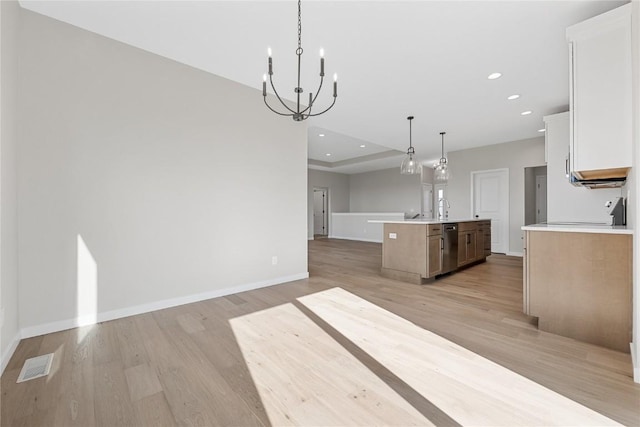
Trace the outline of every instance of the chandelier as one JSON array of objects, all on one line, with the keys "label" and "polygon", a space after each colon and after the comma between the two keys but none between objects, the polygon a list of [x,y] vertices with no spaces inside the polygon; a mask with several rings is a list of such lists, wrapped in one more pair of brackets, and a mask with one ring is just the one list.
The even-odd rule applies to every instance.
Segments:
[{"label": "chandelier", "polygon": [[401,165],[401,174],[409,175],[416,174],[420,173],[419,165],[415,156],[415,151],[412,145],[412,138],[411,121],[415,118],[412,116],[406,117],[409,121],[409,129],[410,127],[409,137],[410,145],[407,151],[407,153]]},{"label": "chandelier", "polygon": [[337,96],[337,74],[334,74],[333,91],[333,101],[329,107],[320,112],[312,113],[312,108],[322,87],[324,78],[324,53],[322,48],[320,51],[320,83],[315,95],[309,91],[309,100],[306,108],[301,108],[300,99],[304,89],[300,86],[301,62],[301,58],[303,51],[301,44],[301,33],[302,29],[301,20],[301,0],[298,0],[298,48],[296,49],[297,61],[297,85],[294,89],[297,98],[295,111],[288,107],[279,95],[273,83],[273,70],[271,48],[268,49],[268,79],[275,95],[282,105],[286,110],[286,112],[280,112],[270,106],[267,101],[267,73],[263,77],[263,97],[265,105],[273,112],[279,115],[292,117],[294,121],[302,121],[311,117],[320,115],[326,112],[334,106]]},{"label": "chandelier", "polygon": [[447,132],[440,132],[442,139],[442,148],[441,157],[439,163],[434,170],[434,181],[444,183],[448,181],[450,177],[450,173],[446,158],[444,156],[444,136]]}]

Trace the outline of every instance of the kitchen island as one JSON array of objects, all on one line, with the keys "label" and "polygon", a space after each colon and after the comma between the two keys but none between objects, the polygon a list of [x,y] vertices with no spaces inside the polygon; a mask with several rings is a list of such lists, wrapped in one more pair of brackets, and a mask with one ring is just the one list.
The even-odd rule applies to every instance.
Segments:
[{"label": "kitchen island", "polygon": [[521,227],[525,232],[523,275],[523,310],[525,314],[538,317],[538,329],[629,353],[632,325],[632,231],[623,226],[613,226],[565,223],[567,224],[539,224]]},{"label": "kitchen island", "polygon": [[438,220],[404,220],[396,221],[374,220],[368,222],[383,224],[382,266],[381,273],[385,277],[417,284],[424,284],[432,281],[438,276],[485,260],[491,253],[491,221],[484,219]]}]

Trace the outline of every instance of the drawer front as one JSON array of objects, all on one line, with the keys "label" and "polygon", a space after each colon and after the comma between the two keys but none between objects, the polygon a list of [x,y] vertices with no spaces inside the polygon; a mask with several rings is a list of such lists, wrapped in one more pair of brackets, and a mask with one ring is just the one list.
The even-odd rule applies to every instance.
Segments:
[{"label": "drawer front", "polygon": [[458,230],[462,232],[465,231],[472,231],[477,229],[478,225],[478,223],[474,221],[469,221],[471,222],[461,222],[460,221]]},{"label": "drawer front", "polygon": [[431,224],[427,226],[427,236],[438,235],[442,234],[442,225],[440,224]]}]

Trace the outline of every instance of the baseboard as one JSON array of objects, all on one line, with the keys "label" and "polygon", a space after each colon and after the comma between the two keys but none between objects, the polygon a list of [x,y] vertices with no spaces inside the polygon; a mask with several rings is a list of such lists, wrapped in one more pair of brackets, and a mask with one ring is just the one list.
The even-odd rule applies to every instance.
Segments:
[{"label": "baseboard", "polygon": [[21,331],[18,331],[15,336],[14,336],[10,346],[8,347],[2,355],[0,361],[0,375],[4,374],[4,371],[15,351],[22,337],[21,335]]},{"label": "baseboard", "polygon": [[507,252],[506,255],[508,256],[523,257],[523,252]]},{"label": "baseboard", "polygon": [[288,282],[305,279],[309,277],[309,272],[287,276],[220,289],[207,292],[153,302],[99,313],[95,318],[80,317],[23,328],[21,331],[21,338],[27,338],[74,328],[131,316],[191,303],[257,289],[276,285]]},{"label": "baseboard", "polygon": [[382,243],[382,240],[377,239],[373,239],[359,238],[352,237],[336,236],[332,235],[328,238],[347,240],[356,241],[370,242],[377,243]]},{"label": "baseboard", "polygon": [[631,343],[630,344],[630,350],[632,362],[633,372],[633,378],[634,382],[639,383],[640,383],[640,367],[639,363],[638,356],[636,353],[636,347],[633,342]]}]

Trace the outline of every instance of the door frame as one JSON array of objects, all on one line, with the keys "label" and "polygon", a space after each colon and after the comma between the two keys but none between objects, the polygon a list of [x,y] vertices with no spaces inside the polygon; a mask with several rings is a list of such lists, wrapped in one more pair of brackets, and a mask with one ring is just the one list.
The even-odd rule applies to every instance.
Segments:
[{"label": "door frame", "polygon": [[470,217],[474,219],[475,211],[475,205],[474,207],[475,199],[475,188],[474,184],[475,176],[484,173],[494,173],[499,172],[503,174],[505,184],[502,196],[503,196],[503,208],[506,216],[503,228],[503,234],[505,237],[505,255],[523,255],[520,253],[510,253],[510,220],[509,173],[509,168],[497,168],[499,169],[494,169],[475,171],[470,172]]},{"label": "door frame", "polygon": [[[325,226],[325,234],[322,235],[329,237],[330,233],[329,212],[329,187],[313,187],[312,194],[315,194],[316,191],[322,191],[324,194],[324,198],[323,209],[324,213],[323,217]],[[316,236],[315,229],[315,203],[313,203],[312,222],[313,222],[312,227],[312,236]]]}]

